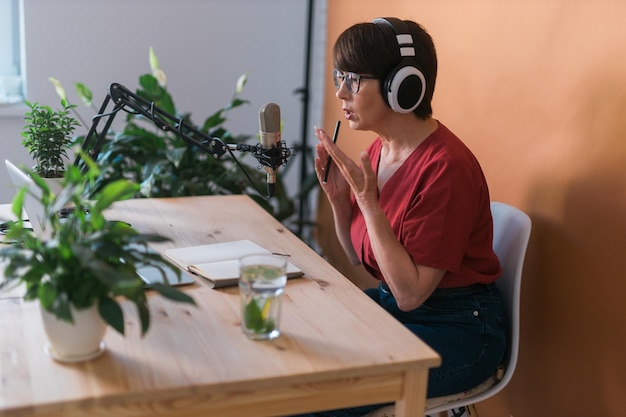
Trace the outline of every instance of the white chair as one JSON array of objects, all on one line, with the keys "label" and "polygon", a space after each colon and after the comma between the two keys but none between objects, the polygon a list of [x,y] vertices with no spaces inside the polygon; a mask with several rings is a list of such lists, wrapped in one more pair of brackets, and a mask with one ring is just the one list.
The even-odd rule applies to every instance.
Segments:
[{"label": "white chair", "polygon": [[[520,298],[522,270],[531,229],[531,220],[524,212],[510,205],[499,202],[491,202],[491,208],[494,225],[493,247],[501,263],[503,270],[503,274],[496,282],[503,296],[509,325],[509,345],[505,354],[502,369],[486,381],[467,391],[442,397],[428,398],[426,404],[426,414],[431,416],[439,413],[439,417],[448,415],[448,410],[454,410],[473,405],[494,395],[503,389],[512,378],[517,362],[519,347],[520,313]],[[365,417],[394,417],[393,405],[369,413]],[[477,414],[474,409],[473,415]]]}]

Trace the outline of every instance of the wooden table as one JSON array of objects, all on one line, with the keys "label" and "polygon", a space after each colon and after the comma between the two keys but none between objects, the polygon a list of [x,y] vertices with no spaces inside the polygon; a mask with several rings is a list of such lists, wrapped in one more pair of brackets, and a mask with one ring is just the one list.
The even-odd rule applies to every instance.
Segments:
[{"label": "wooden table", "polygon": [[272,251],[291,254],[291,260],[304,270],[306,277],[289,280],[284,297],[281,334],[277,340],[260,342],[248,340],[241,331],[238,289],[211,290],[200,281],[184,289],[197,301],[197,307],[175,303],[157,296],[150,297],[152,321],[148,335],[140,338],[136,313],[130,303],[124,303],[127,336],[123,337],[109,329],[105,337],[107,351],[97,359],[79,364],[65,364],[54,361],[44,353],[45,337],[40,321],[37,303],[6,296],[0,300],[0,416],[192,416],[223,417],[280,416],[317,410],[384,402],[396,402],[396,417],[423,416],[428,369],[440,364],[439,356],[385,312],[317,254],[246,196],[212,196],[166,199],[137,199],[118,203],[108,217],[127,221],[141,231],[157,232],[173,240],[155,247],[159,249],[242,239],[249,239]]}]

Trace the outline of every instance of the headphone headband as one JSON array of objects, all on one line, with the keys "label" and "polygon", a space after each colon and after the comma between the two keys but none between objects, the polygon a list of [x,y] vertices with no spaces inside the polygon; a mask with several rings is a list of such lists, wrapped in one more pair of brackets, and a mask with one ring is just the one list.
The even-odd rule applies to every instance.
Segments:
[{"label": "headphone headband", "polygon": [[413,38],[409,31],[407,25],[401,20],[396,18],[389,17],[385,18],[377,18],[372,21],[372,23],[379,24],[385,24],[391,27],[394,31],[396,35],[396,39],[399,47],[401,56],[415,56],[415,50],[413,44]]}]

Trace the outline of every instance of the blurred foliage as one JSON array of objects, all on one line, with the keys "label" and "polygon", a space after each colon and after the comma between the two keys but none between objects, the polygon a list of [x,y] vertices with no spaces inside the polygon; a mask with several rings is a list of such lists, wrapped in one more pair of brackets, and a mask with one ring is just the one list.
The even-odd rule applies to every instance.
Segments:
[{"label": "blurred foliage", "polygon": [[[111,182],[125,178],[141,185],[140,197],[171,197],[226,194],[247,194],[280,221],[294,214],[294,202],[289,197],[280,175],[277,180],[274,197],[268,200],[256,190],[265,186],[265,172],[256,165],[252,166],[241,161],[237,164],[228,154],[216,158],[198,147],[185,142],[175,133],[162,131],[149,120],[138,114],[126,113],[124,128],[118,132],[109,131],[96,159],[102,175],[95,182],[94,193]],[[150,53],[151,73],[139,76],[139,86],[135,93],[169,114],[182,119],[190,126],[196,126],[203,133],[212,138],[218,138],[228,144],[245,143],[257,138],[251,135],[235,135],[225,127],[228,112],[250,102],[240,97],[247,80],[246,73],[239,78],[230,102],[207,117],[201,125],[196,125],[192,122],[190,113],[181,113],[177,108],[171,95],[167,89],[165,73],[160,68],[152,47]],[[76,91],[82,102],[94,109],[92,91],[81,83],[75,83]],[[240,154],[238,159],[243,159],[246,154]],[[60,85],[55,84],[58,93]]]}]

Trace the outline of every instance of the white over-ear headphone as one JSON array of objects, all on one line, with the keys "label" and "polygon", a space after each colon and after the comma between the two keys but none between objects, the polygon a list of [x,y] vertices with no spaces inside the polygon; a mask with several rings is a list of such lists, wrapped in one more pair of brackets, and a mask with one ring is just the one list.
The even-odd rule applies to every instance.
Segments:
[{"label": "white over-ear headphone", "polygon": [[371,23],[388,25],[394,30],[402,59],[398,65],[389,73],[383,83],[383,97],[392,110],[399,113],[411,113],[418,107],[424,98],[426,87],[426,81],[422,72],[417,66],[417,62],[415,58],[415,50],[413,38],[406,24],[400,19],[387,17],[389,18],[376,18]]}]

